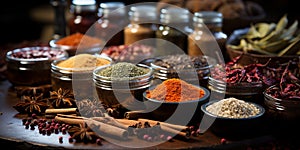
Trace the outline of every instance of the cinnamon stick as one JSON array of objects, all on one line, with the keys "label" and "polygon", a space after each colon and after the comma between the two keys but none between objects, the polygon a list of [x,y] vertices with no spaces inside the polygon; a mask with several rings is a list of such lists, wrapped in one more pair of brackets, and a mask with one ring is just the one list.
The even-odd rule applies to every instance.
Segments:
[{"label": "cinnamon stick", "polygon": [[51,108],[45,110],[46,115],[53,114],[76,114],[77,110],[77,108],[52,108],[50,109]]},{"label": "cinnamon stick", "polygon": [[54,119],[57,121],[66,123],[71,124],[84,124],[85,122],[85,120],[81,119],[69,118],[56,116],[55,117]]},{"label": "cinnamon stick", "polygon": [[92,129],[95,129],[101,133],[104,133],[105,135],[109,135],[125,140],[123,139],[127,139],[129,134],[128,131],[122,128],[118,127],[102,122],[94,120],[90,118],[81,117],[79,116],[65,115],[59,114],[59,115],[55,117],[55,120],[63,122],[70,124],[83,124],[85,123],[90,126],[97,127]]},{"label": "cinnamon stick", "polygon": [[144,119],[141,118],[137,120],[143,122],[148,122],[152,125],[153,124],[157,124],[159,122],[161,126],[166,126],[177,130],[184,131],[188,130],[188,127],[186,126],[173,124],[165,122],[161,122],[153,120],[148,119]]},{"label": "cinnamon stick", "polygon": [[97,129],[100,133],[104,133],[106,135],[110,135],[114,137],[120,138],[120,139],[124,140],[128,139],[128,136],[129,134],[127,130],[114,126],[101,122],[91,119],[89,119],[86,123],[91,126],[95,126],[98,128],[94,128],[92,129]]},{"label": "cinnamon stick", "polygon": [[188,133],[184,132],[171,128],[170,127],[161,125],[161,129],[164,131],[172,134],[177,135],[184,138],[185,139],[189,139],[190,138]]}]

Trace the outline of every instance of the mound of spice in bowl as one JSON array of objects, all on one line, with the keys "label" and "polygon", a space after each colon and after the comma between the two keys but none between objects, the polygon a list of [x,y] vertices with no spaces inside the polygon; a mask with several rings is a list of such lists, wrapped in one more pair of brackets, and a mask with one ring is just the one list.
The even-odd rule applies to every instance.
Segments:
[{"label": "mound of spice in bowl", "polygon": [[217,116],[227,118],[245,118],[252,117],[259,114],[260,112],[260,110],[254,104],[245,102],[244,100],[240,100],[235,98],[230,97],[232,98],[227,98],[211,104],[206,107],[206,110],[210,113]]},{"label": "mound of spice in bowl", "polygon": [[101,39],[80,33],[75,33],[57,40],[51,40],[49,44],[52,47],[59,48],[67,51],[70,56],[73,56],[77,53],[75,52],[82,53],[89,53],[93,54],[98,52],[101,48],[101,44],[103,44],[103,42]]},{"label": "mound of spice in bowl", "polygon": [[193,100],[197,100],[201,98],[206,94],[208,94],[202,89],[204,88],[200,88],[188,83],[180,79],[174,78],[170,79],[168,79],[164,81],[160,84],[155,87],[155,88],[151,90],[147,90],[146,97],[152,99],[168,102],[180,102]]},{"label": "mound of spice in bowl", "polygon": [[129,62],[136,63],[148,58],[151,57],[154,51],[154,48],[150,46],[142,44],[133,44],[129,45],[119,45],[106,47],[101,53],[101,55],[104,55],[108,56],[114,60],[112,61],[119,62]]}]

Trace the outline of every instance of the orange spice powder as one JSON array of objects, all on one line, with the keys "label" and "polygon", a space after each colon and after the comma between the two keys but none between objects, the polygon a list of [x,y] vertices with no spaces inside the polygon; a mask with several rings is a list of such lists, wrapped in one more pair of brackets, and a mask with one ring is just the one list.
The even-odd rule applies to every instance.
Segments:
[{"label": "orange spice powder", "polygon": [[168,79],[164,81],[160,84],[155,87],[155,88],[151,90],[147,90],[146,95],[149,98],[160,100],[168,102],[179,102],[192,100],[196,100],[203,97],[205,93],[206,92],[202,89],[179,79],[174,78],[172,79]]},{"label": "orange spice powder", "polygon": [[74,46],[78,46],[79,44],[84,47],[92,46],[97,44],[101,44],[102,42],[103,41],[97,38],[82,34],[83,33],[75,33],[73,34],[72,34],[61,39],[56,42],[56,44],[61,45]]}]

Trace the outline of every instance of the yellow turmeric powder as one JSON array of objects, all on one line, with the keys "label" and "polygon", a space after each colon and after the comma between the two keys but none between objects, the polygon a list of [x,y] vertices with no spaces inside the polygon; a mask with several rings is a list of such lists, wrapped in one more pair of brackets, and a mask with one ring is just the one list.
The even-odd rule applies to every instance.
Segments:
[{"label": "yellow turmeric powder", "polygon": [[155,87],[155,88],[151,90],[147,90],[146,94],[147,98],[148,98],[165,101],[168,102],[179,102],[193,100],[197,100],[201,98],[205,95],[205,91],[202,89],[186,82],[180,79],[174,78],[170,79],[168,79],[164,81],[160,84]]}]

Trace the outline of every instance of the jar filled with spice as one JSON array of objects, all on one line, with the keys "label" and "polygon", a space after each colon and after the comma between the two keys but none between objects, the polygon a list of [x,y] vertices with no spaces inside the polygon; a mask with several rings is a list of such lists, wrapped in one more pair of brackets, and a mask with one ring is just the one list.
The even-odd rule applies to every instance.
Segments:
[{"label": "jar filled with spice", "polygon": [[188,35],[192,32],[192,28],[189,26],[190,18],[190,14],[188,10],[186,9],[181,8],[177,7],[169,7],[161,9],[160,14],[160,21],[161,25],[159,25],[157,30],[156,33],[156,37],[159,38],[163,39],[156,42],[157,48],[160,53],[163,53],[160,55],[167,54],[173,54],[173,52],[169,49],[173,49],[170,44],[174,44],[183,51],[187,54],[187,39]]},{"label": "jar filled with spice", "polygon": [[53,90],[57,90],[60,88],[64,89],[73,90],[74,94],[77,96],[81,96],[82,98],[86,98],[86,96],[91,96],[94,88],[93,85],[92,77],[93,71],[96,67],[103,67],[108,65],[112,63],[112,60],[108,57],[96,55],[88,54],[77,54],[77,55],[64,59],[57,60],[52,62],[51,65],[51,81]]},{"label": "jar filled with spice", "polygon": [[93,31],[88,32],[91,34],[94,33],[94,29],[90,29],[94,23],[98,20],[98,7],[96,3],[96,0],[73,0],[70,7],[70,11],[72,15],[71,19],[70,19],[68,24],[69,28],[69,34],[77,33],[78,32],[84,34],[85,34],[89,29]]},{"label": "jar filled with spice", "polygon": [[[130,8],[129,13],[128,12],[130,22],[129,25],[124,28],[124,45],[128,45],[132,44],[136,42],[140,42],[141,44],[145,44],[150,46],[154,46],[155,44],[154,40],[145,40],[151,38],[155,38],[155,33],[157,29],[157,27],[155,23],[157,19],[156,8],[155,6],[151,5],[138,5]],[[143,40],[145,41],[140,41]]]},{"label": "jar filled with spice", "polygon": [[146,109],[143,102],[143,92],[150,86],[152,78],[152,68],[146,65],[140,64],[136,64],[125,62],[119,62],[105,67],[96,68],[93,73],[93,79],[99,99],[104,104],[112,108],[122,108],[119,110],[123,110],[123,114],[128,110],[141,110]]},{"label": "jar filled with spice", "polygon": [[[226,34],[222,32],[222,25],[223,17],[221,13],[212,11],[203,11],[199,12],[195,12],[193,18],[193,23],[194,31],[189,35],[188,42],[188,54],[192,56],[205,55],[210,56],[214,56],[219,55],[219,58],[222,54],[224,59],[226,62],[228,58],[228,57],[226,53],[225,43],[227,39],[227,35]],[[221,49],[221,53],[217,52]]]},{"label": "jar filled with spice", "polygon": [[[96,35],[97,36],[105,41],[107,41],[106,46],[110,46],[121,45],[124,43],[124,34],[123,27],[128,25],[128,22],[126,13],[125,4],[122,2],[104,2],[106,3],[101,3],[99,9],[99,15],[97,16],[101,17],[97,22],[95,25]],[[112,35],[112,33],[116,33],[115,34]],[[118,31],[117,33],[114,32]]]},{"label": "jar filled with spice", "polygon": [[204,87],[207,87],[208,79],[210,75],[210,69],[213,68],[216,63],[216,59],[206,56],[189,56],[185,54],[176,54],[174,55],[170,55],[159,57],[158,57],[152,62],[150,64],[154,71],[154,76],[155,82],[159,82],[164,81],[168,79],[175,78],[179,78],[189,83],[195,84],[196,85],[200,85]]}]

